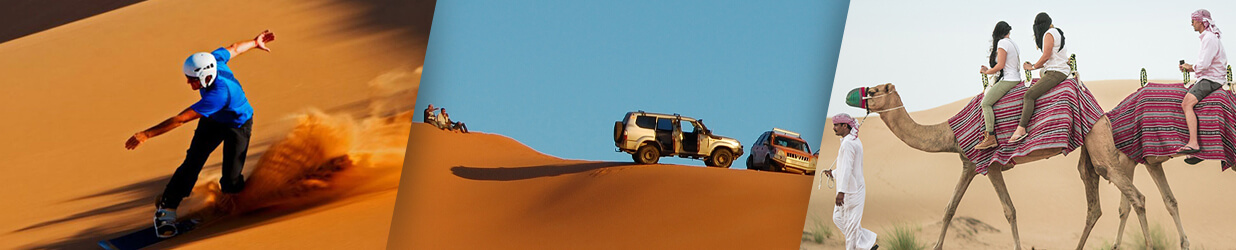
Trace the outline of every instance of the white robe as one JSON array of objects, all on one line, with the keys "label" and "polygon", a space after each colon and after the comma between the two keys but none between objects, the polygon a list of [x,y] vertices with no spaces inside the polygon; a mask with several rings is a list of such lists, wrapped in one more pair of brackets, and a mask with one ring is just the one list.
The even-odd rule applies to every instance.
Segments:
[{"label": "white robe", "polygon": [[843,206],[834,206],[833,221],[845,237],[845,250],[866,250],[871,248],[875,243],[877,235],[873,232],[860,226],[865,202],[865,184],[863,175],[862,160],[863,151],[861,142],[858,138],[856,133],[852,133],[842,138],[837,158],[837,168],[832,172],[836,180],[837,192],[845,194]]}]

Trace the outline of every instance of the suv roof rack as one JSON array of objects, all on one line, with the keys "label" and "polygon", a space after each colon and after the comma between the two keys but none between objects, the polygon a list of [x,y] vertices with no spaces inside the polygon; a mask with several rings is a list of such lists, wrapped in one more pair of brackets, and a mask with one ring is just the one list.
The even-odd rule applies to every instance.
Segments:
[{"label": "suv roof rack", "polygon": [[774,127],[773,130],[775,132],[784,134],[796,137],[800,137],[801,138],[800,134],[798,133]]}]

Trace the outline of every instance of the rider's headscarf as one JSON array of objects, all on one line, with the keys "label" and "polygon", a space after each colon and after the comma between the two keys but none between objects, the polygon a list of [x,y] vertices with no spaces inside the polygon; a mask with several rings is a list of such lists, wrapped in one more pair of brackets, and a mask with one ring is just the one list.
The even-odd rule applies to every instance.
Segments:
[{"label": "rider's headscarf", "polygon": [[1199,9],[1191,14],[1191,20],[1202,22],[1203,30],[1213,32],[1218,38],[1221,34],[1219,30],[1212,19],[1209,11],[1204,9]]}]

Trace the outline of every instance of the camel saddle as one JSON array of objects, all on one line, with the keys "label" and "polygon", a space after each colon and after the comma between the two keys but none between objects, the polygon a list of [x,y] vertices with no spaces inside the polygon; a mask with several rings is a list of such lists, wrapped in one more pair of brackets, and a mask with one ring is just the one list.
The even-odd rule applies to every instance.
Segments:
[{"label": "camel saddle", "polygon": [[[1148,83],[1126,98],[1115,108],[1107,113],[1112,125],[1114,138],[1117,148],[1140,163],[1146,163],[1146,157],[1157,156],[1171,156],[1188,141],[1188,130],[1181,105],[1184,96],[1187,90],[1182,83]],[[1236,160],[1236,131],[1231,124],[1236,123],[1236,111],[1232,110],[1236,102],[1236,97],[1230,91],[1221,89],[1213,92],[1201,100],[1194,108],[1198,123],[1198,136],[1201,152],[1191,155],[1204,160],[1222,160],[1221,171],[1231,168]]]},{"label": "camel saddle", "polygon": [[[988,167],[994,164],[1011,167],[1015,164],[1014,158],[1027,156],[1036,151],[1043,150],[1057,150],[1061,153],[1066,154],[1083,145],[1085,136],[1090,132],[1093,125],[1105,114],[1091,93],[1074,79],[1070,78],[1065,80],[1045,94],[1036,99],[1034,114],[1031,119],[1027,137],[1021,141],[1011,144],[1007,142],[1018,125],[1022,111],[1024,95],[1028,88],[1024,84],[1020,84],[1009,91],[993,106],[995,117],[995,131],[999,143],[997,147],[980,150],[974,148],[983,140],[985,131],[984,120],[980,106],[984,93],[977,95],[959,113],[948,120],[963,154],[971,161],[975,163],[977,172],[986,175]],[[1040,80],[1032,79],[1031,84]]]}]

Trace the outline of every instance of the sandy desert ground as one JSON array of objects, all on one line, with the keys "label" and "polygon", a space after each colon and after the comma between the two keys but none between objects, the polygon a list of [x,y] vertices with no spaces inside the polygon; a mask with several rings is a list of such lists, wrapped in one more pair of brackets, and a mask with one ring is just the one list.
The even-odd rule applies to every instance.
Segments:
[{"label": "sandy desert ground", "polygon": [[[184,156],[195,122],[151,140],[132,152],[121,147],[129,136],[179,112],[197,100],[198,94],[188,88],[179,68],[185,57],[194,52],[212,50],[269,29],[278,35],[270,53],[253,50],[230,63],[257,112],[245,175],[257,186],[246,199],[267,202],[236,205],[246,213],[230,215],[206,227],[161,244],[160,248],[234,249],[385,248],[411,117],[391,115],[413,109],[434,3],[429,1],[312,0],[314,1],[154,1],[77,5],[82,8],[102,8],[58,16],[47,8],[31,8],[20,21],[53,23],[45,30],[30,32],[42,24],[23,23],[0,47],[0,116],[3,120],[0,148],[0,184],[0,249],[59,248],[77,249],[94,247],[94,242],[149,225],[154,200]],[[203,170],[195,197],[211,194],[208,183],[217,179],[220,155],[216,152]],[[334,165],[353,167],[332,172],[310,173],[318,162],[345,155],[349,161]],[[300,152],[297,148],[317,148],[318,152]],[[285,159],[280,156],[301,155],[306,158]]]},{"label": "sandy desert ground", "polygon": [[465,134],[442,131],[425,124],[413,124],[411,135],[417,142],[409,146],[408,161],[391,231],[390,248],[402,249],[793,249],[798,243],[798,228],[805,213],[810,177],[790,174],[663,164],[641,165],[630,162],[604,162],[562,159],[538,152],[510,138],[494,134],[475,133]]},{"label": "sandy desert ground", "polygon": [[[861,129],[860,136],[864,144],[867,199],[863,226],[883,235],[899,223],[918,228],[917,237],[930,247],[937,239],[944,210],[951,197],[962,168],[957,154],[921,152],[908,147],[892,134],[878,116],[873,115]],[[1058,156],[1042,161],[1019,165],[1003,174],[1016,210],[1023,249],[1074,249],[1079,241],[1086,214],[1086,205],[1082,182],[1077,171],[1078,154]],[[1220,172],[1219,162],[1208,161],[1195,165],[1187,165],[1179,158],[1163,164],[1169,181],[1178,201],[1181,219],[1194,249],[1236,249],[1236,237],[1229,233],[1236,223],[1236,197],[1224,193],[1236,187],[1236,171]],[[989,179],[980,175],[972,182],[959,207],[945,243],[945,249],[1013,249],[1013,242],[1009,225]],[[1145,195],[1147,216],[1152,228],[1160,226],[1173,249],[1178,247],[1178,235],[1157,188],[1140,164],[1136,172],[1135,185]],[[820,245],[803,238],[802,249],[840,249],[842,239],[831,220],[834,191],[826,188],[813,191],[804,232],[813,231],[813,220],[832,228],[833,236]],[[1115,239],[1119,218],[1118,208],[1121,197],[1116,187],[1102,180],[1100,184],[1103,213],[1087,243],[1086,249],[1095,249]],[[1137,80],[1085,81],[1102,107],[1110,109],[1139,87]],[[910,113],[919,124],[944,123],[967,103],[969,98],[946,105]],[[821,162],[835,158],[839,140],[830,134],[823,139]],[[1131,215],[1123,242],[1130,243],[1129,233],[1141,234],[1135,215]],[[854,109],[848,113],[862,115],[862,110]],[[1180,80],[1151,81],[1167,83]],[[956,220],[967,217],[965,224]],[[901,91],[902,96],[915,94]]]}]

